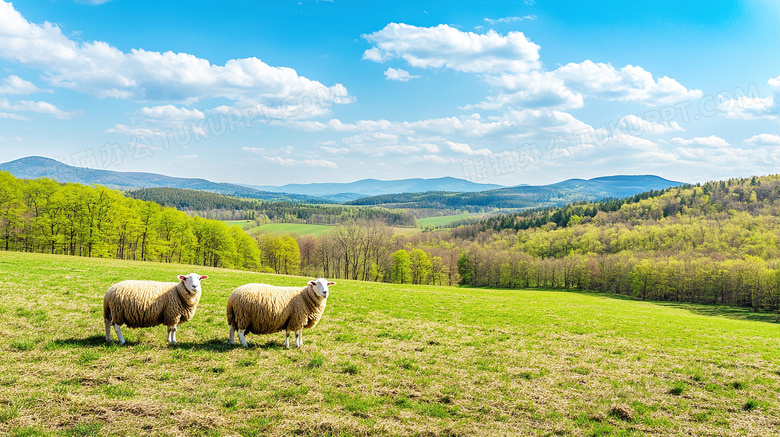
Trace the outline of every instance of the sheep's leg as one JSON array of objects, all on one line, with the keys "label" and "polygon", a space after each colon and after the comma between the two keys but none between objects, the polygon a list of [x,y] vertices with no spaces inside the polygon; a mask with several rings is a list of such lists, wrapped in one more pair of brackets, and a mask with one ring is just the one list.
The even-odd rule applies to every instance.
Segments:
[{"label": "sheep's leg", "polygon": [[111,335],[111,320],[107,319],[104,320],[105,328],[105,337],[107,342],[109,342],[112,340]]},{"label": "sheep's leg", "polygon": [[285,330],[285,340],[284,347],[285,349],[289,349],[289,331],[287,330]]},{"label": "sheep's leg", "polygon": [[229,334],[229,343],[227,344],[231,345],[235,344],[235,328],[232,324],[230,327]]},{"label": "sheep's leg", "polygon": [[125,340],[122,334],[120,325],[116,324],[115,323],[114,328],[120,345],[124,345],[125,344]]},{"label": "sheep's leg", "polygon": [[176,335],[177,325],[172,325],[168,326],[168,332],[167,339],[168,343],[176,344]]},{"label": "sheep's leg", "polygon": [[245,335],[244,334],[246,330],[244,329],[239,329],[238,332],[238,336],[241,343],[243,347],[247,348],[249,346],[248,345],[245,339]]},{"label": "sheep's leg", "polygon": [[295,337],[296,347],[299,348],[303,345],[302,334],[302,329],[300,330],[295,331]]}]

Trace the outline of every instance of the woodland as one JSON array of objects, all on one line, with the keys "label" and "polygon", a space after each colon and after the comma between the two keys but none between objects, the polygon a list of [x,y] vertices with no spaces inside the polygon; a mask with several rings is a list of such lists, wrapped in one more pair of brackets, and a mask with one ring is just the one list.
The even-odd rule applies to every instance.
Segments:
[{"label": "woodland", "polygon": [[[284,211],[292,222],[318,210],[338,224],[321,236],[260,233],[253,238],[237,226],[188,214],[182,211],[101,187],[58,183],[50,179],[22,180],[0,172],[0,250],[7,250],[163,262],[173,262],[258,271],[400,283],[511,288],[574,289],[613,293],[643,299],[734,305],[760,310],[777,310],[780,306],[780,246],[780,175],[725,180],[644,193],[624,199],[612,199],[492,216],[475,223],[406,235],[393,232],[385,217],[371,216],[372,207],[283,204],[253,211]],[[413,219],[414,212],[398,211]],[[330,208],[342,208],[337,217]]]}]

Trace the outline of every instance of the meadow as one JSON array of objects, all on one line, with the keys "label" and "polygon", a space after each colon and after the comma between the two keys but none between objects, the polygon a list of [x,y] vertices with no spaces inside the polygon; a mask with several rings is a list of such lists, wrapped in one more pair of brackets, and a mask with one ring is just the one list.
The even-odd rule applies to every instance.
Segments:
[{"label": "meadow", "polygon": [[[780,425],[780,329],[774,315],[726,307],[642,301],[607,294],[535,290],[508,290],[380,284],[340,280],[332,289],[324,316],[317,328],[305,331],[302,349],[282,350],[283,334],[247,337],[250,348],[228,346],[224,305],[232,288],[247,282],[266,282],[278,285],[303,285],[305,278],[171,264],[1,252],[0,263],[0,434],[14,436],[62,435],[247,436],[270,435],[334,436],[383,435],[457,436],[478,435],[752,435],[776,435]],[[176,275],[194,272],[209,275],[195,320],[179,326],[177,346],[165,344],[165,328],[124,329],[127,346],[104,342],[101,298],[111,283],[128,278],[173,281]]]},{"label": "meadow", "polygon": [[[226,220],[225,223],[232,226],[239,226],[243,228],[251,235],[255,235],[261,231],[279,234],[289,233],[291,234],[319,236],[328,233],[336,227],[332,225],[300,224],[298,223],[273,223],[265,224],[260,226],[248,227],[252,220]],[[422,228],[427,226],[436,227],[441,227],[458,220],[474,216],[476,214],[466,213],[456,215],[431,217],[417,219],[418,227],[391,227],[394,234],[412,235],[420,232]]]},{"label": "meadow", "polygon": [[332,231],[335,227],[331,225],[301,224],[296,223],[270,223],[245,229],[247,233],[254,236],[259,232],[262,231],[270,233],[282,234],[287,233],[293,234],[318,236]]},{"label": "meadow", "polygon": [[429,217],[417,219],[418,226],[423,227],[425,226],[442,227],[456,221],[468,218],[475,218],[480,216],[479,214],[469,213],[462,213],[460,214],[443,216],[439,216]]}]

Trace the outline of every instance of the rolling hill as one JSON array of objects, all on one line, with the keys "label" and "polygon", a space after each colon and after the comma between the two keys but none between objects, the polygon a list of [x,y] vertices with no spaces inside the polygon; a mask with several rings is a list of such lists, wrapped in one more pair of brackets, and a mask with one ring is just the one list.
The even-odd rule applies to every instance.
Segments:
[{"label": "rolling hill", "polygon": [[0,171],[7,171],[17,178],[30,179],[46,177],[62,182],[102,185],[112,189],[131,190],[161,187],[204,191],[230,196],[275,201],[289,201],[309,203],[343,202],[349,205],[366,205],[409,208],[455,209],[472,211],[499,210],[509,211],[562,205],[578,201],[590,201],[613,197],[622,198],[646,191],[662,189],[683,184],[652,175],[629,175],[600,177],[591,179],[571,179],[554,184],[538,186],[524,185],[509,187],[491,184],[479,184],[451,177],[428,179],[421,178],[390,181],[367,179],[345,184],[332,183],[292,184],[279,187],[261,186],[254,187],[228,183],[219,183],[199,178],[180,178],[145,172],[123,172],[74,167],[46,157],[32,156],[1,164]]},{"label": "rolling hill", "polygon": [[481,184],[451,177],[425,179],[421,178],[385,181],[373,179],[365,179],[349,183],[322,183],[300,184],[289,184],[281,186],[249,186],[257,189],[283,193],[307,195],[326,198],[334,201],[345,202],[365,197],[397,193],[421,193],[433,191],[462,192],[477,192],[503,188],[503,186],[494,184]]},{"label": "rolling hill", "polygon": [[367,205],[410,208],[451,208],[475,211],[490,209],[513,210],[554,206],[559,206],[578,201],[591,201],[606,198],[620,198],[634,195],[642,192],[663,189],[684,184],[651,175],[621,175],[595,178],[587,180],[581,179],[571,179],[554,184],[538,186],[527,185],[470,193],[437,192],[392,194],[368,197],[346,203],[350,205]]},{"label": "rolling hill", "polygon": [[62,182],[78,183],[87,185],[96,184],[105,186],[112,189],[128,190],[141,188],[164,187],[207,191],[225,195],[267,200],[305,201],[311,203],[321,203],[322,199],[311,196],[296,194],[273,193],[235,184],[214,182],[199,178],[180,178],[145,172],[124,172],[94,169],[70,166],[53,159],[37,156],[31,156],[0,164],[0,171],[7,171],[17,178],[26,179],[34,179],[42,177],[46,177]]}]

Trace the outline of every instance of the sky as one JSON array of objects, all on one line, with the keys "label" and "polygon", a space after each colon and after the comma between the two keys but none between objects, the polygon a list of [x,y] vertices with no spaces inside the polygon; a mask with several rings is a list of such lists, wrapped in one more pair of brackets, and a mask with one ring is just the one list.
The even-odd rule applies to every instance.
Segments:
[{"label": "sky", "polygon": [[778,173],[780,147],[780,4],[771,0],[655,2],[526,0],[458,2],[430,1],[293,1],[151,2],[143,0],[57,0],[0,2],[0,162],[38,154],[80,167],[121,171],[142,171],[252,185],[452,177],[499,185],[538,184],[619,174],[653,174],[677,181],[692,182]]}]

